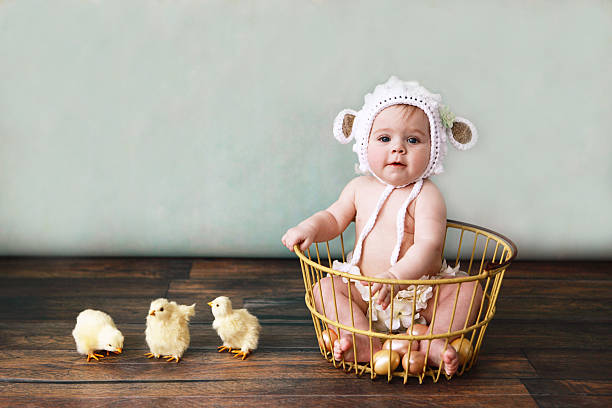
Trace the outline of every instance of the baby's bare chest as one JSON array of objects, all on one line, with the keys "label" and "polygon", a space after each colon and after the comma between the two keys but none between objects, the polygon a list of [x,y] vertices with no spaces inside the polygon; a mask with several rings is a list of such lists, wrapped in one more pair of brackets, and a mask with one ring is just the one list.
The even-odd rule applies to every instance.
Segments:
[{"label": "baby's bare chest", "polygon": [[[376,270],[389,267],[391,254],[397,242],[397,220],[398,214],[409,194],[398,191],[394,191],[381,208],[372,229],[364,240],[362,256],[360,264],[363,272],[367,274],[369,270]],[[362,197],[356,201],[356,240],[360,235],[369,219],[375,212],[380,193]],[[404,229],[399,257],[401,258],[406,251],[414,242],[415,220],[415,201],[409,205],[404,218]]]},{"label": "baby's bare chest", "polygon": [[[384,233],[391,233],[395,234],[399,212],[409,195],[409,191],[405,192],[395,190],[387,199],[383,204],[379,211],[372,231],[377,230]],[[380,194],[372,194],[359,196],[355,202],[356,208],[356,217],[355,221],[358,230],[361,230],[366,224],[372,215],[375,213]],[[414,234],[415,199],[408,206],[404,220],[404,232],[410,234]]]}]

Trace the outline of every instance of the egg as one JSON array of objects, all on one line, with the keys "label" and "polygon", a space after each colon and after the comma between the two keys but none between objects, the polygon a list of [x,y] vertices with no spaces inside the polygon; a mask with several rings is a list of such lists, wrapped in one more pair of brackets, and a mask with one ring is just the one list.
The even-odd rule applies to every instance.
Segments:
[{"label": "egg", "polygon": [[405,354],[402,360],[402,365],[405,371],[406,369],[410,374],[419,375],[423,372],[423,369],[425,365],[425,354],[420,351],[411,351],[410,354]]},{"label": "egg", "polygon": [[[405,355],[409,350],[411,341],[409,340],[392,340],[388,339],[383,343],[382,350],[389,350],[389,348],[398,353],[401,357]],[[413,344],[411,350],[415,350],[418,349],[418,342],[412,341]]]},{"label": "egg", "polygon": [[338,337],[335,331],[330,328],[326,330],[322,331],[321,335],[318,339],[319,345],[323,350],[329,351],[333,350],[333,346],[334,342],[338,339]]},{"label": "egg", "polygon": [[388,374],[389,370],[392,374],[399,365],[400,361],[400,357],[398,353],[392,350],[381,350],[373,355],[373,361],[372,366],[375,373],[381,375]]},{"label": "egg", "polygon": [[[421,324],[414,324],[412,328],[412,333],[409,327],[406,331],[406,334],[414,336],[421,336],[428,335],[429,326]],[[411,351],[416,351],[420,349],[420,343],[418,340],[414,340],[412,346]],[[406,349],[406,351],[404,354],[408,351]]]},{"label": "egg", "polygon": [[451,346],[457,351],[459,358],[459,364],[462,365],[467,361],[469,361],[472,357],[473,352],[473,348],[469,340],[465,338],[461,339],[462,338],[457,338],[451,342]]},{"label": "egg", "polygon": [[407,333],[407,334],[415,336],[420,336],[427,335],[429,330],[429,326],[421,324],[414,324],[412,328],[412,333],[410,333],[410,328],[408,328]]}]

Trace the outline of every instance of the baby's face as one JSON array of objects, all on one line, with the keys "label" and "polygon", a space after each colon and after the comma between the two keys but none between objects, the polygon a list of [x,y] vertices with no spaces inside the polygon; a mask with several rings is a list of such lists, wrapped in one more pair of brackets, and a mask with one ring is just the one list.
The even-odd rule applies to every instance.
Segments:
[{"label": "baby's face", "polygon": [[389,184],[397,186],[411,183],[415,181],[423,174],[427,167],[430,155],[430,131],[428,117],[420,108],[404,105],[393,105],[386,108],[379,113],[373,122],[368,143],[368,161],[371,169],[379,178]]}]

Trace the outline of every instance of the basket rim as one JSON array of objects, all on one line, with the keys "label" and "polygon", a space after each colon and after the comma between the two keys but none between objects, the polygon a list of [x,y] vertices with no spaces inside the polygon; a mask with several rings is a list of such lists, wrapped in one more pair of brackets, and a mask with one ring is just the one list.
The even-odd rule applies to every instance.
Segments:
[{"label": "basket rim", "polygon": [[293,246],[294,252],[302,261],[311,266],[329,274],[349,279],[349,280],[398,285],[437,285],[461,283],[479,280],[492,276],[506,269],[517,256],[517,248],[513,241],[501,234],[489,229],[472,224],[454,220],[447,219],[447,226],[466,228],[475,232],[485,232],[489,235],[493,236],[502,240],[512,249],[512,255],[506,261],[499,263],[489,261],[483,268],[481,273],[465,277],[424,280],[420,279],[414,280],[406,280],[375,278],[366,276],[360,276],[335,270],[312,260],[301,251],[298,245]]}]

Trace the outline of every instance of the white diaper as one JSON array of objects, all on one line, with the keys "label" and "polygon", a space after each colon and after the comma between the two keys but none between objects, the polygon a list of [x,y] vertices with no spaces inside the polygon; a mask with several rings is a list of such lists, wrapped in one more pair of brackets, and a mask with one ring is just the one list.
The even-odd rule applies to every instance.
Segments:
[{"label": "white diaper", "polygon": [[[414,298],[414,292],[416,289],[416,303],[414,308],[415,312],[414,319],[415,323],[427,324],[424,317],[420,316],[419,312],[427,307],[428,300],[433,296],[433,287],[429,285],[410,285],[409,287],[398,292],[395,296],[393,302],[393,319],[391,319],[391,304],[384,311],[381,305],[375,303],[378,297],[378,293],[374,294],[372,301],[374,308],[372,311],[372,319],[375,330],[380,331],[397,330],[401,328],[406,329],[410,327],[412,320],[412,301]],[[453,268],[447,265],[444,260],[439,274],[432,276],[424,275],[419,278],[421,280],[430,280],[468,276],[465,272],[459,270],[459,264]],[[358,276],[362,276],[359,267],[350,263],[350,259],[351,253],[347,262],[341,262],[336,260],[333,262],[332,269],[342,272],[353,274]],[[369,303],[370,296],[369,295],[370,291],[366,281],[357,281],[355,287],[360,293],[363,300]],[[348,283],[347,278],[342,278],[343,282]]]}]

